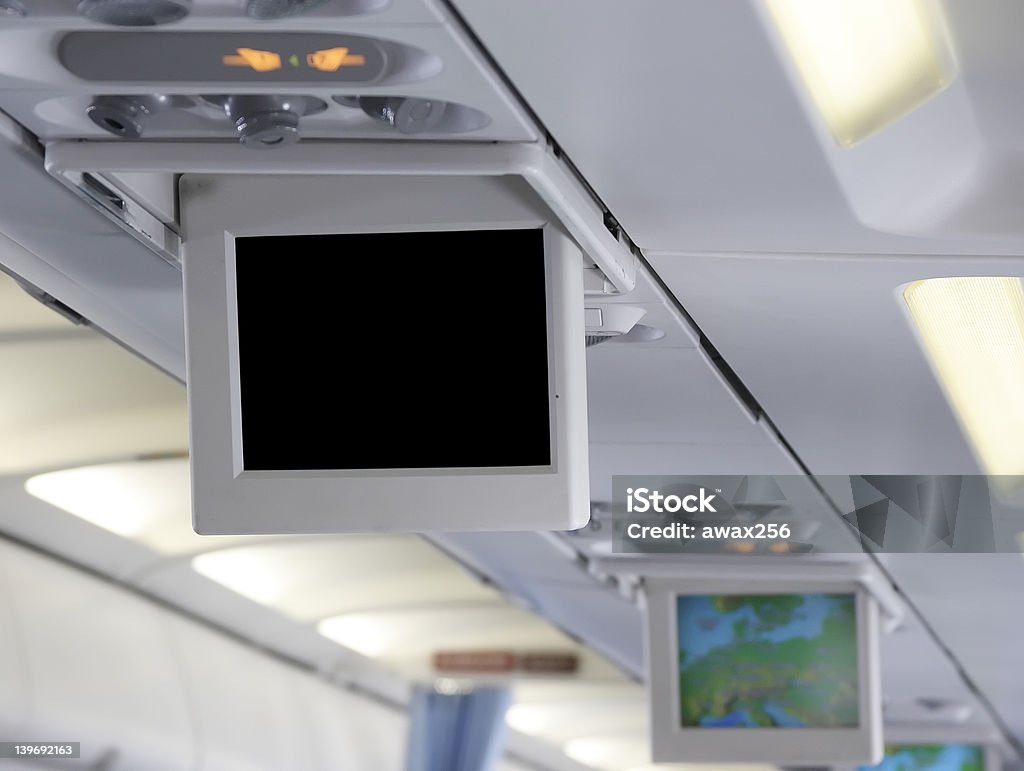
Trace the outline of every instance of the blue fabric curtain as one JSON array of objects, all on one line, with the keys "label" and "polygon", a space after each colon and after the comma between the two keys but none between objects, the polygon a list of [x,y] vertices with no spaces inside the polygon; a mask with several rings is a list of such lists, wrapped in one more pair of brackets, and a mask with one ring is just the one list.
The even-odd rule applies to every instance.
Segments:
[{"label": "blue fabric curtain", "polygon": [[450,695],[440,693],[431,688],[419,687],[414,693],[410,710],[410,726],[405,771],[490,771],[501,754],[505,728],[504,718],[510,699],[510,691],[506,688],[479,688],[467,693]]}]

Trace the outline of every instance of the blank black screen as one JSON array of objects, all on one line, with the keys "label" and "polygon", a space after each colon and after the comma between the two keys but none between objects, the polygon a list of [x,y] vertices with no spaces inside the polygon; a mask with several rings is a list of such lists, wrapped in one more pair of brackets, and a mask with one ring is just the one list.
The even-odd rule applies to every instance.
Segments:
[{"label": "blank black screen", "polygon": [[236,239],[237,318],[242,431],[243,467],[248,470],[478,468],[551,465],[546,275],[542,229],[515,230],[246,237]]}]

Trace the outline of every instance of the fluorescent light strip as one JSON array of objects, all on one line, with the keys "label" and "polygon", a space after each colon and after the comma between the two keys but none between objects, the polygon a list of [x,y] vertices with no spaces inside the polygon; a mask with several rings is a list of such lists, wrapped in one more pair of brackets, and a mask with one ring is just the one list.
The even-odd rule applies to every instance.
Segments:
[{"label": "fluorescent light strip", "polygon": [[944,88],[951,79],[952,58],[945,49],[939,27],[924,0],[765,0],[770,14],[794,60],[809,95],[840,145],[852,146],[907,113]]},{"label": "fluorescent light strip", "polygon": [[1024,286],[1018,277],[959,277],[929,279],[912,283],[903,293],[925,348],[950,401],[973,445],[983,467],[989,475],[1024,475]]},{"label": "fluorescent light strip", "polygon": [[31,477],[25,483],[25,490],[33,496],[115,534],[148,543],[147,535],[167,521],[179,519],[187,523],[189,517],[188,468],[186,459],[171,458],[94,465],[45,473]]},{"label": "fluorescent light strip", "polygon": [[191,559],[191,567],[198,573],[245,597],[263,605],[275,607],[285,595],[287,588],[278,565],[269,564],[262,552],[253,549],[237,548],[198,554]]}]

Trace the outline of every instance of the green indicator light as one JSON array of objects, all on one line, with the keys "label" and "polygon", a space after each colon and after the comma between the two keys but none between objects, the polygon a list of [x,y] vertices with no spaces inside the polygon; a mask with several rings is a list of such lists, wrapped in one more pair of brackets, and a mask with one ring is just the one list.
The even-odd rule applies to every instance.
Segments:
[{"label": "green indicator light", "polygon": [[298,56],[293,54],[288,60],[292,67],[299,67],[299,60]]}]

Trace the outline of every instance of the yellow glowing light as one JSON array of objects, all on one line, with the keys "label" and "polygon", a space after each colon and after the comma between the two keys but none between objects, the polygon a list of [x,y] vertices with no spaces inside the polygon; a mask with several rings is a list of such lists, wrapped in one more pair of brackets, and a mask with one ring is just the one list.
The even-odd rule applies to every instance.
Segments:
[{"label": "yellow glowing light", "polygon": [[199,536],[192,530],[188,459],[184,457],[167,457],[100,464],[44,473],[29,478],[25,484],[26,492],[60,509],[120,536],[131,539],[164,554],[194,552],[241,541],[249,541],[267,536]]},{"label": "yellow glowing light", "polygon": [[619,769],[635,767],[649,762],[650,757],[646,732],[631,730],[624,732],[611,732],[573,739],[562,745],[563,752],[571,759],[583,764],[604,769]]},{"label": "yellow glowing light", "polygon": [[325,619],[318,624],[318,630],[320,634],[346,647],[371,658],[380,656],[401,642],[403,638],[401,630],[389,625],[372,614],[363,614],[353,613]]},{"label": "yellow glowing light", "polygon": [[506,724],[515,731],[532,736],[540,735],[549,724],[548,716],[544,708],[528,705],[516,704],[508,708],[506,715]]},{"label": "yellow glowing light", "polygon": [[242,548],[204,553],[193,557],[191,565],[196,572],[258,603],[272,606],[281,598],[285,591],[281,578],[267,563],[260,553]]},{"label": "yellow glowing light", "polygon": [[337,47],[330,49],[320,50],[307,55],[307,64],[313,69],[326,72],[335,72],[345,66],[361,66],[365,64],[365,59],[364,55],[350,54],[348,48],[342,47]]},{"label": "yellow glowing light", "polygon": [[992,475],[1024,475],[1024,286],[1018,277],[959,277],[930,279],[912,283],[903,293],[912,317],[934,368],[985,470]]},{"label": "yellow glowing light", "polygon": [[812,100],[841,146],[853,145],[907,113],[944,88],[950,82],[952,65],[937,21],[930,13],[925,0],[765,0],[768,10],[793,58]]},{"label": "yellow glowing light", "polygon": [[147,542],[160,533],[167,520],[181,520],[187,530],[189,520],[188,473],[187,460],[173,459],[112,463],[50,472],[34,476],[26,481],[25,488],[29,494],[93,524],[124,537],[132,537]]},{"label": "yellow glowing light", "polygon": [[590,738],[581,738],[567,742],[563,747],[564,753],[572,759],[584,764],[600,764],[607,761],[611,753],[606,742],[600,739]]},{"label": "yellow glowing light", "polygon": [[247,67],[258,72],[270,72],[281,68],[282,62],[279,53],[248,48],[238,48],[236,54],[223,56],[223,64],[227,66],[240,67]]}]

